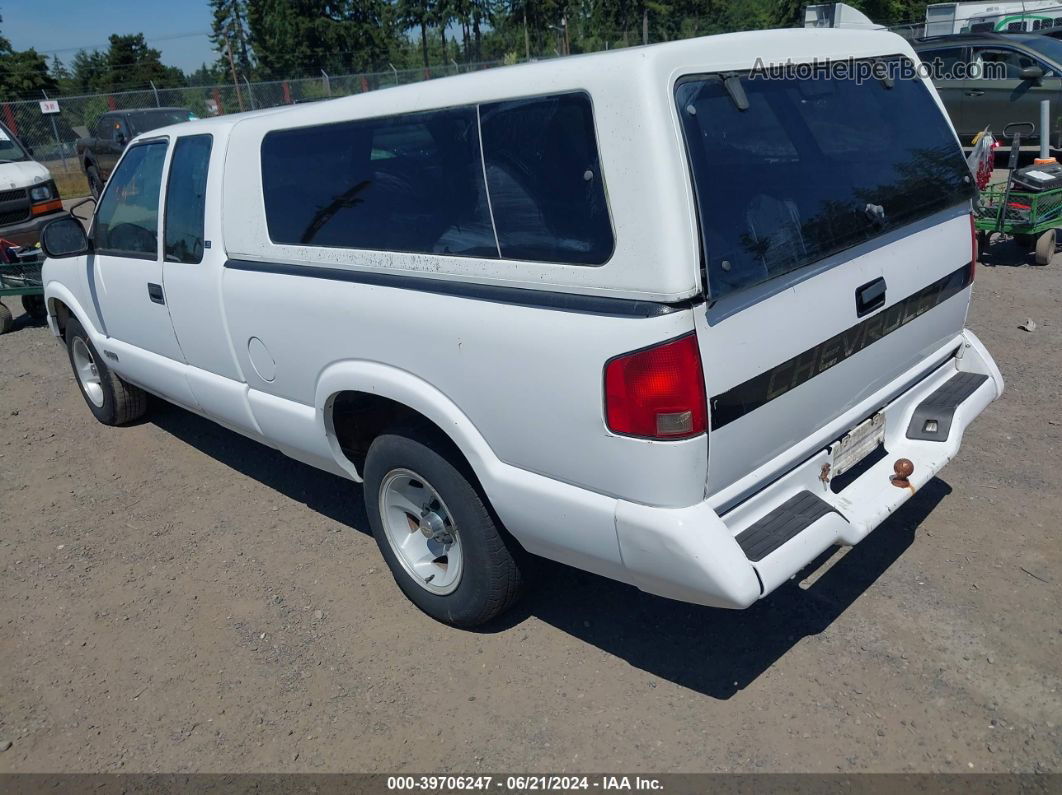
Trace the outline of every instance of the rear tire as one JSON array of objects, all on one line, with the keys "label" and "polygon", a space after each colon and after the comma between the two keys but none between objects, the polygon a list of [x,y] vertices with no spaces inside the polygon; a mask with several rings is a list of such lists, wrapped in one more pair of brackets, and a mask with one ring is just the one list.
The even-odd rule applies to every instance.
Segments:
[{"label": "rear tire", "polygon": [[69,359],[81,392],[91,412],[103,424],[112,426],[123,425],[141,418],[147,411],[147,395],[143,390],[124,381],[106,366],[82,326],[74,317],[67,321],[65,335]]},{"label": "rear tire", "polygon": [[1056,247],[1056,229],[1049,229],[1042,234],[1036,242],[1035,251],[1035,261],[1037,265],[1044,266],[1049,264],[1055,253]]},{"label": "rear tire", "polygon": [[406,429],[377,436],[368,450],[364,474],[364,491],[367,513],[373,534],[398,586],[415,605],[434,619],[458,627],[476,627],[503,613],[516,601],[523,587],[523,577],[506,538],[485,499],[473,484],[466,463],[430,433]]},{"label": "rear tire", "polygon": [[0,302],[0,334],[5,334],[11,330],[13,326],[13,315],[6,305]]}]

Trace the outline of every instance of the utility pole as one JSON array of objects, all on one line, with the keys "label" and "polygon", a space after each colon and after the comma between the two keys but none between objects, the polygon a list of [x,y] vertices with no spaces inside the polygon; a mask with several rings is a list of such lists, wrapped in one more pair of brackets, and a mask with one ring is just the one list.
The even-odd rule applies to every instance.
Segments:
[{"label": "utility pole", "polygon": [[643,45],[648,45],[648,7],[643,7],[642,33],[643,41]]},{"label": "utility pole", "polygon": [[230,67],[232,78],[236,93],[239,107],[241,112],[245,110],[239,83],[237,77],[229,38],[226,35],[226,50]]}]

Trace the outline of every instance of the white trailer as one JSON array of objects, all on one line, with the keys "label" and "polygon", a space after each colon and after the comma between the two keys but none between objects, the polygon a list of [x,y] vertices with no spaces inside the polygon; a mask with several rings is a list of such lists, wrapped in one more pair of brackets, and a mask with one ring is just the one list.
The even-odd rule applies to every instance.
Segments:
[{"label": "white trailer", "polygon": [[933,4],[927,7],[924,35],[929,36],[984,32],[1014,32],[1033,31],[1062,24],[1062,3],[1057,0],[1029,0],[1025,2],[957,2]]}]

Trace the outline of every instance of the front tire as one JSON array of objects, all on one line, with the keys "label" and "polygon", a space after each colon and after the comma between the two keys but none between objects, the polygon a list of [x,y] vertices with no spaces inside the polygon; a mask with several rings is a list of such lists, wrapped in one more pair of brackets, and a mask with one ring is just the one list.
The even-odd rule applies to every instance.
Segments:
[{"label": "front tire", "polygon": [[447,445],[426,432],[404,431],[380,435],[373,442],[367,454],[364,477],[364,492],[368,517],[376,542],[396,581],[407,597],[432,618],[459,627],[476,627],[503,613],[516,601],[523,587],[523,577],[501,528],[485,500],[463,470],[467,467]]},{"label": "front tire", "polygon": [[69,359],[76,379],[87,405],[97,420],[106,425],[114,426],[126,424],[142,417],[147,411],[147,396],[144,391],[124,381],[107,367],[79,322],[71,317],[67,322],[65,334]]}]

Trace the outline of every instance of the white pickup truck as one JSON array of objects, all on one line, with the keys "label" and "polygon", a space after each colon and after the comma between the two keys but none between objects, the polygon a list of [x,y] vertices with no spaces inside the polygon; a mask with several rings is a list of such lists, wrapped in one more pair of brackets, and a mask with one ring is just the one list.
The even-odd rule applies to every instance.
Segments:
[{"label": "white pickup truck", "polygon": [[[480,625],[511,605],[521,588],[526,552],[551,558],[678,600],[741,609],[764,597],[832,545],[858,543],[955,456],[966,427],[1003,391],[1003,381],[989,353],[964,326],[975,266],[970,173],[931,83],[861,69],[892,70],[918,60],[906,41],[885,32],[792,30],[726,35],[505,68],[309,105],[173,125],[135,138],[107,182],[88,236],[74,220],[53,222],[44,234],[46,297],[52,331],[63,340],[88,407],[100,421],[118,426],[144,413],[147,391],[315,466],[361,483],[374,537],[399,586],[425,613],[458,626]],[[848,73],[749,75],[756,60],[850,65]]]}]

